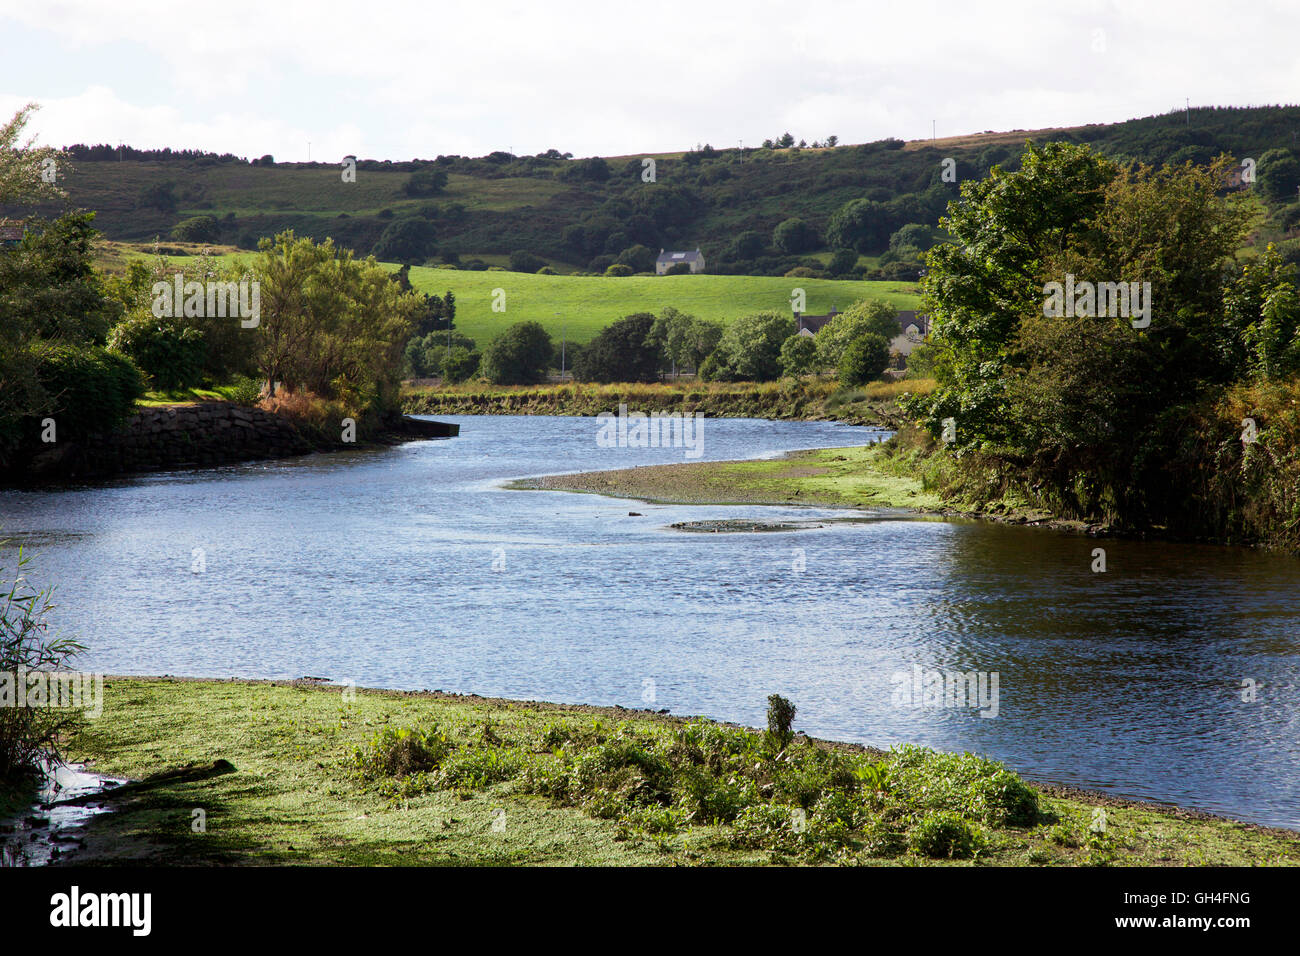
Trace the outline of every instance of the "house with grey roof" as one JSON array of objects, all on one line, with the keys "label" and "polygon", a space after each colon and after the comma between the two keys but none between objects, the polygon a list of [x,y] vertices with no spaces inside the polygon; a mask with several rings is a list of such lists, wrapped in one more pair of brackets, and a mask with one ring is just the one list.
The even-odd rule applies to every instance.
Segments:
[{"label": "house with grey roof", "polygon": [[674,266],[681,264],[687,264],[692,274],[702,272],[705,267],[705,260],[698,248],[694,251],[665,251],[662,247],[656,261],[656,274],[663,275]]}]

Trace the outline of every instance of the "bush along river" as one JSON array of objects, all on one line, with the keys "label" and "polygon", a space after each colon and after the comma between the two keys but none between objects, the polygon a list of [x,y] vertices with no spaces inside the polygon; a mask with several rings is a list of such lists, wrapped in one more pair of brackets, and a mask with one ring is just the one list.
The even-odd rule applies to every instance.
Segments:
[{"label": "bush along river", "polygon": [[90,646],[79,667],[108,673],[289,679],[315,675],[359,685],[657,709],[761,726],[766,695],[780,693],[799,705],[798,728],[819,737],[887,746],[903,742],[987,754],[1027,777],[1199,809],[1272,826],[1300,827],[1300,560],[1226,547],[1106,539],[969,520],[943,521],[879,507],[855,512],[790,505],[665,505],[572,492],[507,488],[511,478],[679,462],[774,457],[788,450],[866,445],[888,433],[831,423],[708,418],[698,447],[635,448],[601,439],[593,417],[442,416],[462,426],[458,439],[150,475],[58,489],[0,491],[0,533],[33,551],[38,578],[58,584],[57,628]]}]

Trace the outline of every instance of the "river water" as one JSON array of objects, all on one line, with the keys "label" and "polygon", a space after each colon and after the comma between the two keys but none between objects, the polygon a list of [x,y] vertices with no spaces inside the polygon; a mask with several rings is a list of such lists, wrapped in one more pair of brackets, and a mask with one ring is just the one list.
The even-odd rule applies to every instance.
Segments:
[{"label": "river water", "polygon": [[[768,533],[695,534],[669,529],[674,522],[728,518],[829,519],[842,512],[797,508],[651,505],[588,495],[503,489],[505,478],[685,460],[683,449],[600,448],[595,419],[445,415],[462,427],[460,438],[191,472],[162,473],[91,486],[0,493],[0,532],[33,551],[32,578],[57,584],[56,628],[90,645],[79,667],[108,673],[273,678],[316,676],[374,686],[660,709],[761,725],[770,693],[782,693],[799,706],[795,727],[814,735],[884,746],[904,742],[990,754],[1029,778],[1066,783],[1300,829],[1300,560],[1224,547],[1092,539],[1043,530],[880,514],[876,520]],[[718,419],[704,423],[704,459],[758,457],[791,449],[868,443],[881,433],[837,424]],[[1106,548],[1106,572],[1092,571],[1098,546]]]}]

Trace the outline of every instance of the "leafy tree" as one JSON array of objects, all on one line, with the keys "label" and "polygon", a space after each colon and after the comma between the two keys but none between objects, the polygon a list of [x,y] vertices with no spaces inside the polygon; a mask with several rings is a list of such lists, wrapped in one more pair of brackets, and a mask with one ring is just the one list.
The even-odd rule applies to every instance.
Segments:
[{"label": "leafy tree", "polygon": [[165,317],[161,318],[145,313],[129,317],[114,328],[108,339],[108,348],[127,357],[151,379],[155,388],[166,390],[189,388],[199,384],[203,375],[206,347],[202,331],[181,318]]},{"label": "leafy tree", "polygon": [[889,244],[890,250],[897,252],[904,249],[927,250],[934,244],[934,227],[920,223],[910,223],[901,227],[890,237]]},{"label": "leafy tree", "polygon": [[786,377],[798,377],[813,371],[816,365],[816,346],[811,335],[795,334],[786,339],[782,345],[779,358],[783,373]]},{"label": "leafy tree", "polygon": [[478,370],[481,358],[480,353],[467,349],[462,346],[456,346],[446,353],[441,362],[440,369],[444,382],[454,384],[465,381],[472,377]]},{"label": "leafy tree", "polygon": [[833,214],[828,225],[826,235],[828,243],[835,248],[851,248],[866,254],[878,253],[887,247],[890,231],[890,217],[883,203],[867,199],[855,199],[847,203]]},{"label": "leafy tree", "polygon": [[94,213],[68,213],[51,222],[31,225],[18,249],[0,253],[0,314],[3,318],[3,339],[19,344],[31,338],[58,339],[80,343],[103,344],[109,330],[122,314],[122,304],[111,295],[93,264],[93,240],[98,234],[93,227]]},{"label": "leafy tree", "polygon": [[1296,200],[1298,187],[1300,189],[1300,162],[1289,150],[1278,148],[1265,151],[1260,157],[1258,165],[1258,182],[1261,189],[1268,198],[1276,202],[1288,202]]},{"label": "leafy tree", "polygon": [[950,416],[960,421],[959,441],[981,442],[1005,437],[1008,429],[1004,390],[1004,372],[1012,340],[1023,317],[1042,310],[1043,262],[1052,251],[1070,242],[1102,208],[1105,188],[1119,172],[1115,162],[1093,154],[1087,147],[1062,142],[1028,147],[1016,173],[995,168],[986,179],[963,181],[960,196],[941,223],[953,240],[931,249],[922,286],[924,307],[931,316],[935,346],[946,354],[939,363],[945,371],[934,401],[929,403],[931,428],[938,434],[938,420]]},{"label": "leafy tree", "polygon": [[176,241],[200,243],[215,243],[219,237],[219,225],[217,219],[210,215],[201,215],[181,220],[171,229],[171,238]]},{"label": "leafy tree", "polygon": [[[0,126],[0,204],[30,203],[61,198],[65,195],[57,181],[70,170],[68,157],[52,147],[37,147],[33,138],[23,140],[23,133],[32,113],[40,108],[33,103],[23,107],[7,122]],[[54,182],[49,182],[43,174],[48,167],[56,171]]]},{"label": "leafy tree", "polygon": [[776,312],[761,312],[736,319],[725,328],[714,353],[717,380],[736,380],[769,381],[777,378],[781,375],[780,353],[785,340],[796,332],[792,316]]},{"label": "leafy tree", "polygon": [[722,326],[681,312],[672,306],[664,308],[656,319],[649,336],[666,361],[671,364],[673,373],[684,367],[698,370],[701,363],[716,347],[722,335]]},{"label": "leafy tree", "polygon": [[617,256],[616,263],[627,266],[635,273],[655,272],[657,256],[652,250],[642,244],[636,244],[625,249]]},{"label": "leafy tree", "polygon": [[820,243],[820,238],[814,226],[799,218],[790,218],[779,224],[773,232],[773,245],[779,250],[788,254],[796,255],[817,248]]},{"label": "leafy tree", "polygon": [[859,255],[855,249],[847,248],[840,248],[834,252],[827,266],[827,271],[836,276],[849,274],[855,269],[858,261]]},{"label": "leafy tree", "polygon": [[357,411],[390,409],[396,406],[404,361],[404,349],[412,333],[412,316],[418,304],[414,294],[402,292],[385,268],[371,258],[356,260],[350,250],[339,250],[330,239],[320,244],[286,231],[273,239],[263,239],[252,270],[260,285],[261,320],[253,331],[257,344],[256,362],[272,396],[281,384],[291,390],[306,389],[324,397],[338,399]]},{"label": "leafy tree", "polygon": [[412,216],[393,220],[384,230],[373,250],[373,255],[380,260],[410,263],[419,263],[429,258],[436,250],[435,242],[437,237],[436,228],[430,221],[421,217]]},{"label": "leafy tree", "polygon": [[525,250],[517,250],[509,254],[509,271],[533,274],[547,264],[545,260]]},{"label": "leafy tree", "polygon": [[888,342],[899,334],[900,328],[897,318],[897,310],[886,301],[871,299],[857,302],[827,322],[814,336],[817,366],[824,368],[838,368],[843,354],[851,342],[865,335],[875,335],[883,338]]},{"label": "leafy tree", "polygon": [[752,260],[762,255],[765,248],[765,241],[762,235],[755,231],[749,230],[741,233],[734,239],[729,249],[728,257],[734,260]]},{"label": "leafy tree", "polygon": [[412,172],[404,187],[404,191],[408,196],[417,197],[424,197],[436,195],[442,192],[446,186],[449,177],[445,171],[437,169],[421,169]]},{"label": "leafy tree", "polygon": [[545,381],[554,348],[550,336],[540,324],[534,321],[524,321],[512,325],[494,339],[483,353],[482,372],[487,379],[496,384],[535,384]]},{"label": "leafy tree", "polygon": [[609,265],[604,271],[604,275],[608,277],[628,277],[634,274],[632,268],[626,265],[618,263],[614,263]]},{"label": "leafy tree", "polygon": [[575,375],[580,381],[609,382],[650,382],[658,380],[661,361],[661,353],[651,333],[656,321],[655,316],[649,313],[636,313],[608,325],[592,339],[583,350],[580,361],[575,367]]},{"label": "leafy tree", "polygon": [[854,387],[873,380],[879,376],[887,365],[889,360],[889,341],[879,334],[867,333],[854,338],[843,351],[838,366],[838,375],[840,383],[846,387]]}]

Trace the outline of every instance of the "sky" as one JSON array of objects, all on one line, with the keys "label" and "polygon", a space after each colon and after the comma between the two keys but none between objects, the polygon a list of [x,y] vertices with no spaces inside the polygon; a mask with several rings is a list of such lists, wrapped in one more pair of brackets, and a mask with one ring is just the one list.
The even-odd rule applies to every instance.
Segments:
[{"label": "sky", "polygon": [[281,161],[432,158],[440,154],[537,153],[552,148],[582,156],[684,150],[700,144],[755,146],[786,131],[810,142],[835,134],[842,144],[1118,121],[1193,106],[1286,104],[1300,100],[1300,0],[1058,0],[979,2],[791,0],[661,3],[469,0],[462,2],[226,0],[213,4],[161,4],[154,0],[0,0],[0,116],[7,118],[28,101],[42,105],[27,129],[46,145],[124,143],[141,148],[192,148]]}]

